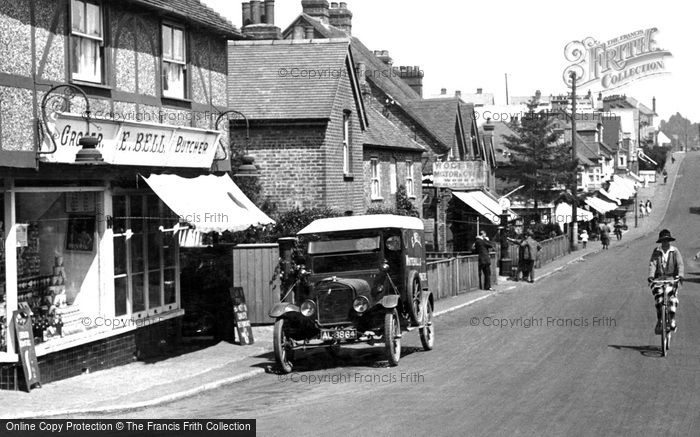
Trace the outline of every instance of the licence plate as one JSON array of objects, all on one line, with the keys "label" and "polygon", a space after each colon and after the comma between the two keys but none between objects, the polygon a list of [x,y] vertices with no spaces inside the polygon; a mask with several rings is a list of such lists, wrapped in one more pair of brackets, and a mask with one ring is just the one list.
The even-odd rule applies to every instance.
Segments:
[{"label": "licence plate", "polygon": [[321,331],[321,340],[340,340],[357,339],[357,331],[353,329],[347,329],[345,330],[325,330]]}]

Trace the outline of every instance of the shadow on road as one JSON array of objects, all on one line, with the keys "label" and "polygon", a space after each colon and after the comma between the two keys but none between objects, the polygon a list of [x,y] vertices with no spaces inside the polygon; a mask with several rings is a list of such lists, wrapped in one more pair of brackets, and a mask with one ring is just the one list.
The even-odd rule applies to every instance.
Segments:
[{"label": "shadow on road", "polygon": [[645,357],[649,357],[658,358],[662,356],[659,346],[654,346],[650,345],[646,346],[636,346],[614,345],[609,345],[607,346],[619,350],[633,350],[638,352]]}]

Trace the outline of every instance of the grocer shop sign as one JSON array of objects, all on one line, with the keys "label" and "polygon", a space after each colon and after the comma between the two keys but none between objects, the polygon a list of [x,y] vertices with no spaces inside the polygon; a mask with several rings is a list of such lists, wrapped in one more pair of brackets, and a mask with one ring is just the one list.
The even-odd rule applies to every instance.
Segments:
[{"label": "grocer shop sign", "polygon": [[[105,163],[120,165],[132,165],[145,166],[207,168],[211,167],[215,156],[220,133],[216,131],[186,127],[128,121],[117,122],[109,120],[90,119],[89,135],[97,137],[99,141],[97,148],[101,153]],[[76,154],[81,148],[77,141],[87,133],[87,122],[83,117],[74,114],[58,113],[54,122],[48,125],[56,144],[56,152],[44,155],[48,162],[65,163],[75,163]],[[45,151],[52,149],[51,141],[47,137],[44,147]]]},{"label": "grocer shop sign", "polygon": [[445,162],[435,162],[433,165],[433,185],[436,187],[458,189],[469,189],[482,187],[486,182],[483,161],[449,161]]}]

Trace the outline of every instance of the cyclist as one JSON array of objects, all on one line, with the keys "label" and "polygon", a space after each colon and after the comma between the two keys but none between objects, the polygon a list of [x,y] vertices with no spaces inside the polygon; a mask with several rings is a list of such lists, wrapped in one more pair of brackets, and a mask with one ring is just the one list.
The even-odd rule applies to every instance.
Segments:
[{"label": "cyclist", "polygon": [[[682,256],[679,250],[669,242],[675,241],[669,230],[665,229],[660,232],[657,242],[661,244],[653,250],[650,261],[648,281],[651,283],[654,279],[669,277],[678,277],[681,284],[684,279],[684,265]],[[663,297],[663,289],[655,286],[652,290],[655,300],[657,316],[657,321],[655,332],[658,336],[662,332],[661,319],[661,309]],[[677,295],[678,287],[674,287],[673,291],[669,294],[669,307],[670,329],[676,330],[676,323],[675,316],[678,306],[678,299]]]}]

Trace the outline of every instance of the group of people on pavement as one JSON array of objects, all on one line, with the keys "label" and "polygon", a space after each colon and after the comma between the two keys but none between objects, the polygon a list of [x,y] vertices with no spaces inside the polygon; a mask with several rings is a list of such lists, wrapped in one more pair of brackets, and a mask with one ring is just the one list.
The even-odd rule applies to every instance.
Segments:
[{"label": "group of people on pavement", "polygon": [[[533,230],[527,230],[521,239],[516,239],[508,238],[509,241],[519,246],[519,262],[516,277],[516,281],[520,279],[521,275],[523,280],[534,283],[535,277],[535,262],[538,254],[542,247],[534,238]],[[495,244],[490,241],[485,231],[481,230],[477,236],[473,248],[478,256],[478,262],[480,286],[482,290],[493,290],[491,283],[491,258],[488,250],[495,248]]]}]

